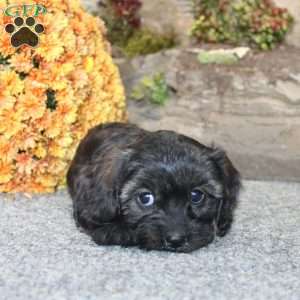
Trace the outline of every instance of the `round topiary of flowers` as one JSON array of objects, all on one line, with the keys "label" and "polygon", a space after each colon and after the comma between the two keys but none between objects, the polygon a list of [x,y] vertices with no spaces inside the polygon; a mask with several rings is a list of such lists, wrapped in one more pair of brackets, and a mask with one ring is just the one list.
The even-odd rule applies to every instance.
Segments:
[{"label": "round topiary of flowers", "polygon": [[[64,185],[66,171],[80,140],[90,128],[100,123],[112,121],[121,121],[126,120],[124,92],[118,71],[111,58],[108,44],[103,36],[104,28],[102,21],[86,13],[81,7],[78,0],[49,0],[29,1],[25,4],[40,4],[38,9],[33,5],[24,7],[24,0],[0,1],[1,14],[0,19],[0,97],[0,192],[51,192]],[[17,48],[13,47],[12,41],[24,43]],[[34,47],[27,45],[38,41],[40,43]],[[45,7],[47,12],[40,10],[41,5]]]}]

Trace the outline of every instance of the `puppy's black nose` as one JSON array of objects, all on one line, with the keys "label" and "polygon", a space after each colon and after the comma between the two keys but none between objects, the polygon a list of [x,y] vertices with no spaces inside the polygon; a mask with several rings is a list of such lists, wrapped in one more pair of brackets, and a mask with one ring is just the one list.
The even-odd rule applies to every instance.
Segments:
[{"label": "puppy's black nose", "polygon": [[183,245],[185,241],[185,236],[179,233],[172,233],[174,234],[170,234],[166,237],[166,241],[168,245],[169,246],[173,248],[177,248]]}]

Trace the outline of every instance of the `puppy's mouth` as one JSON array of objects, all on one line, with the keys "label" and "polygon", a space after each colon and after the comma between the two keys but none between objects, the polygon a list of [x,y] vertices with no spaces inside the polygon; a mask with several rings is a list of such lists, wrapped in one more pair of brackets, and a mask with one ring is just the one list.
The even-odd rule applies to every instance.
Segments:
[{"label": "puppy's mouth", "polygon": [[181,245],[175,247],[171,245],[164,239],[162,249],[160,250],[172,252],[176,252],[181,253],[179,252],[185,253],[193,251],[188,249],[192,248],[190,246],[190,245],[187,240]]},{"label": "puppy's mouth", "polygon": [[161,250],[170,252],[183,253],[188,253],[192,251],[191,249],[190,251],[190,247],[186,246],[184,246],[177,248],[172,247],[168,246],[164,246]]},{"label": "puppy's mouth", "polygon": [[205,238],[195,240],[190,242],[187,240],[181,245],[177,247],[174,247],[168,244],[166,240],[164,240],[163,245],[161,250],[166,251],[180,253],[189,253],[204,247],[206,247],[214,240],[214,236],[212,235]]}]

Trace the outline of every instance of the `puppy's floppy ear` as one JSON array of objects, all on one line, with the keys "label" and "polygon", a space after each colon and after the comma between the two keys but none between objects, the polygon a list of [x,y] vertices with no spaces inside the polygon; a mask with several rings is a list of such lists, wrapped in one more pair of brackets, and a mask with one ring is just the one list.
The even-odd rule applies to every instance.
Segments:
[{"label": "puppy's floppy ear", "polygon": [[233,213],[236,206],[239,193],[241,186],[240,174],[233,165],[226,154],[222,149],[215,148],[212,153],[212,157],[214,161],[215,161],[219,171],[219,174],[224,186],[224,192],[225,194],[223,200],[219,209],[219,216],[217,222],[217,226],[218,230],[217,233],[219,236],[223,236],[227,233],[231,226],[233,219]]},{"label": "puppy's floppy ear", "polygon": [[90,164],[78,166],[77,164],[71,165],[67,175],[68,188],[73,201],[73,210],[76,223],[86,230],[90,231],[100,226],[104,223],[108,223],[112,222],[118,218],[120,207],[118,197],[119,175],[127,160],[126,158],[122,157],[121,153],[116,154],[111,152],[103,154],[100,159]]}]

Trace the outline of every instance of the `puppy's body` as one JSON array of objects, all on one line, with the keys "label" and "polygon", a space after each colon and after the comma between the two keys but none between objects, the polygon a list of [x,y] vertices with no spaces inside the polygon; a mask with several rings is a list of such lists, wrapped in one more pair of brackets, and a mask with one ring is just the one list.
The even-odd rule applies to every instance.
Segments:
[{"label": "puppy's body", "polygon": [[139,246],[146,249],[166,250],[184,252],[189,252],[206,245],[212,241],[216,233],[220,236],[225,235],[230,228],[240,186],[239,175],[223,151],[203,146],[194,140],[171,131],[148,132],[135,126],[117,123],[94,127],[81,142],[67,175],[68,188],[73,201],[74,216],[76,223],[88,233],[97,244],[105,245]]}]

